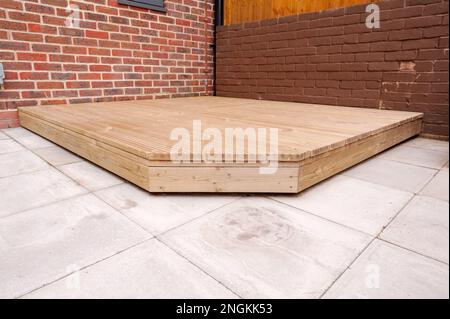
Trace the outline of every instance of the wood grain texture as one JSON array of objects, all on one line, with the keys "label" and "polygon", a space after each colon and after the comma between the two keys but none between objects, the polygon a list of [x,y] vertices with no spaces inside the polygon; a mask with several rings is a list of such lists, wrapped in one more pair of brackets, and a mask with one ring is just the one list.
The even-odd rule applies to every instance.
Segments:
[{"label": "wood grain texture", "polygon": [[224,25],[236,24],[253,21],[262,20],[310,12],[316,12],[324,10],[340,8],[361,4],[375,2],[371,0],[224,0]]},{"label": "wood grain texture", "polygon": [[[154,192],[234,192],[295,193],[366,159],[408,138],[420,133],[423,114],[417,113],[281,102],[215,97],[198,97],[167,100],[136,101],[101,103],[67,106],[28,107],[19,109],[21,125],[145,189]],[[170,160],[170,149],[175,142],[170,139],[170,131],[175,128],[184,128],[192,132],[192,120],[201,120],[204,128],[213,127],[223,131],[227,128],[277,128],[279,132],[279,169],[276,174],[266,175],[259,174],[259,166],[267,166],[261,163],[189,163],[179,164]]]}]

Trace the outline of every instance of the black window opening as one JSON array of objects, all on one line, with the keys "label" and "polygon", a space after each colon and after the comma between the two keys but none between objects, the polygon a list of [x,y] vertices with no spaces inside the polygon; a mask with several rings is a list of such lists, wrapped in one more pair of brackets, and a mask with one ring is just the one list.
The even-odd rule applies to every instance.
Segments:
[{"label": "black window opening", "polygon": [[150,9],[163,12],[167,12],[164,6],[164,0],[118,0],[118,3],[121,4],[138,7],[143,8]]}]

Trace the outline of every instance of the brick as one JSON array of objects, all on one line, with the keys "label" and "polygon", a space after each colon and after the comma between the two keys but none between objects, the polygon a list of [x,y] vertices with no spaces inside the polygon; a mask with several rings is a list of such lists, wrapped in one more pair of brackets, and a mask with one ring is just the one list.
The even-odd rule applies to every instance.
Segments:
[{"label": "brick", "polygon": [[396,71],[400,69],[399,63],[397,62],[370,62],[368,66],[369,71]]},{"label": "brick", "polygon": [[27,30],[27,25],[24,23],[11,21],[5,20],[0,20],[0,29],[5,30],[25,31]]},{"label": "brick", "polygon": [[392,41],[390,42],[383,42],[371,43],[370,46],[370,51],[373,52],[377,52],[382,51],[380,52],[394,51],[398,51],[402,49],[402,45],[403,43],[399,41]]},{"label": "brick", "polygon": [[433,27],[424,29],[423,32],[423,37],[426,38],[430,38],[447,36],[447,38],[449,34],[449,30],[448,26],[435,26]]},{"label": "brick", "polygon": [[16,82],[10,81],[6,81],[4,85],[4,89],[7,90],[27,90],[34,89],[35,87],[33,82],[26,82],[22,81]]},{"label": "brick", "polygon": [[435,1],[439,3],[432,4],[425,6],[423,11],[423,15],[428,16],[428,15],[447,14],[449,13],[449,5],[448,1],[441,2],[439,1]]},{"label": "brick", "polygon": [[23,8],[23,4],[20,2],[22,1],[14,0],[11,0],[7,1],[1,1],[0,4],[0,8],[12,9],[17,10],[22,10]]},{"label": "brick", "polygon": [[32,50],[35,52],[46,52],[51,53],[49,52],[56,53],[60,52],[61,49],[60,46],[56,45],[42,44],[32,44]]},{"label": "brick", "polygon": [[392,20],[382,21],[381,24],[381,28],[383,31],[387,31],[398,30],[404,29],[406,19],[402,19],[398,20]]},{"label": "brick", "polygon": [[351,92],[350,90],[340,89],[328,88],[326,92],[327,97],[328,96],[335,97],[349,97],[351,96]]},{"label": "brick", "polygon": [[25,6],[26,11],[31,12],[48,15],[54,15],[55,13],[55,9],[52,7],[45,5],[39,5],[31,3],[26,3]]},{"label": "brick", "polygon": [[21,80],[48,80],[49,78],[49,73],[45,72],[22,72],[19,74]]},{"label": "brick", "polygon": [[21,12],[12,11],[8,13],[8,18],[11,20],[16,20],[30,22],[37,22],[39,23],[41,19],[39,15],[38,14],[34,14],[22,12]]},{"label": "brick", "polygon": [[346,63],[342,64],[342,71],[367,71],[368,69],[368,63]]},{"label": "brick", "polygon": [[319,37],[315,38],[310,38],[309,41],[310,45],[313,46],[330,46],[331,44],[331,37]]},{"label": "brick", "polygon": [[354,15],[347,15],[335,17],[333,19],[333,25],[337,26],[346,25],[350,25],[359,23],[361,20],[361,15],[357,14],[352,14]]},{"label": "brick", "polygon": [[400,8],[392,10],[387,12],[388,14],[388,18],[392,20],[395,19],[404,18],[417,17],[422,15],[422,12],[423,8],[419,6],[414,6],[412,7]]},{"label": "brick", "polygon": [[329,27],[333,25],[333,18],[323,18],[321,19],[310,21],[310,27],[313,28],[320,28]]},{"label": "brick", "polygon": [[28,26],[28,31],[30,32],[37,33],[54,34],[52,35],[57,34],[57,28],[45,25],[33,23],[29,23]]},{"label": "brick", "polygon": [[333,55],[330,55],[329,60],[329,62],[333,63],[344,62],[354,62],[355,60],[355,55],[353,54],[337,54]]},{"label": "brick", "polygon": [[28,43],[25,43],[13,41],[0,41],[0,49],[3,50],[23,51],[25,51],[29,50],[29,46],[30,47]]},{"label": "brick", "polygon": [[416,78],[417,74],[412,72],[406,72],[402,73],[398,72],[385,72],[382,74],[382,78],[384,82],[412,82],[416,80]]},{"label": "brick", "polygon": [[388,61],[406,61],[415,60],[417,57],[417,51],[413,50],[415,51],[405,51],[387,52],[385,55],[385,60]]},{"label": "brick", "polygon": [[388,39],[389,33],[387,32],[373,32],[371,33],[364,33],[359,35],[359,42],[363,43],[370,42],[376,42],[385,41]]},{"label": "brick", "polygon": [[15,60],[15,56],[13,52],[4,51],[0,51],[0,60]]},{"label": "brick", "polygon": [[357,43],[359,42],[359,38],[358,34],[348,34],[346,35],[336,36],[332,37],[332,44],[352,44]]},{"label": "brick", "polygon": [[443,0],[406,0],[406,6],[411,6],[426,5],[430,4],[437,3],[441,2]]},{"label": "brick", "polygon": [[437,48],[438,46],[438,39],[421,39],[417,40],[412,40],[403,42],[402,47],[404,50],[419,49],[426,49]]},{"label": "brick", "polygon": [[45,90],[58,89],[62,89],[64,88],[64,84],[61,82],[37,82],[37,88],[40,89]]},{"label": "brick", "polygon": [[343,35],[344,33],[344,28],[342,27],[335,27],[337,26],[333,27],[323,28],[319,30],[319,35],[322,36],[330,36]]},{"label": "brick", "polygon": [[436,60],[434,59],[441,60],[447,59],[449,58],[449,54],[448,50],[436,49],[420,49],[418,53],[417,60]]},{"label": "brick", "polygon": [[323,80],[318,80],[315,82],[315,86],[318,88],[339,88],[339,81]]},{"label": "brick", "polygon": [[380,8],[382,11],[392,9],[400,8],[404,8],[405,6],[404,0],[390,0],[392,1],[388,1],[380,2],[379,4]]},{"label": "brick", "polygon": [[46,71],[44,70],[51,71],[58,71],[62,70],[62,68],[61,64],[49,63],[34,63],[34,66],[35,70],[40,71]]},{"label": "brick", "polygon": [[408,18],[405,22],[405,28],[419,28],[433,26],[440,25],[442,20],[442,16],[428,16],[426,17],[421,17],[409,19]]},{"label": "brick", "polygon": [[343,89],[364,89],[365,87],[365,83],[362,81],[340,81],[340,83],[339,87]]},{"label": "brick", "polygon": [[368,52],[370,48],[370,45],[367,43],[363,43],[361,44],[353,44],[343,45],[342,50],[343,53],[353,53],[364,52]]},{"label": "brick", "polygon": [[351,92],[351,96],[355,98],[370,99],[378,99],[380,96],[380,91],[378,90],[370,90],[364,89],[366,90],[352,90]]},{"label": "brick", "polygon": [[411,29],[409,30],[403,30],[391,31],[389,34],[389,40],[393,41],[400,40],[405,40],[418,39],[422,38],[423,34],[422,30],[420,29]]},{"label": "brick", "polygon": [[433,70],[436,71],[449,71],[449,62],[448,60],[446,61],[437,61],[434,63]]},{"label": "brick", "polygon": [[341,64],[337,63],[322,63],[317,65],[317,71],[325,71],[334,72],[341,71]]},{"label": "brick", "polygon": [[3,62],[4,69],[5,71],[14,70],[31,70],[32,68],[32,64],[28,62]]},{"label": "brick", "polygon": [[375,62],[384,61],[385,57],[385,53],[383,52],[373,52],[369,53],[359,53],[355,55],[355,61],[360,62]]},{"label": "brick", "polygon": [[329,80],[355,80],[356,78],[356,73],[354,72],[332,72],[334,73],[330,73],[328,77]]},{"label": "brick", "polygon": [[86,37],[90,38],[103,39],[107,39],[109,38],[109,34],[107,32],[99,31],[87,30],[85,31]]},{"label": "brick", "polygon": [[47,61],[47,56],[46,54],[38,53],[23,53],[19,52],[18,54],[17,52],[17,58],[18,60],[29,61]]},{"label": "brick", "polygon": [[34,34],[17,32],[13,32],[12,35],[13,40],[20,41],[37,42],[41,42],[42,44],[44,37],[40,34]]}]

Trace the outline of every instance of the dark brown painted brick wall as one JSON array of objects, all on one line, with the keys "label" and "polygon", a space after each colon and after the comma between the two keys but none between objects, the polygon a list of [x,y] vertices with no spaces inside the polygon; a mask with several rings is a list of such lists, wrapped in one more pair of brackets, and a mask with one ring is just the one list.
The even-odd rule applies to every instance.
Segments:
[{"label": "dark brown painted brick wall", "polygon": [[391,0],[379,3],[381,10],[381,29],[369,30],[365,25],[366,14],[364,5],[316,13],[299,15],[270,20],[220,27],[217,33],[217,95],[225,96],[373,108],[425,112],[423,134],[435,137],[448,137],[448,103],[449,11],[448,0]]}]

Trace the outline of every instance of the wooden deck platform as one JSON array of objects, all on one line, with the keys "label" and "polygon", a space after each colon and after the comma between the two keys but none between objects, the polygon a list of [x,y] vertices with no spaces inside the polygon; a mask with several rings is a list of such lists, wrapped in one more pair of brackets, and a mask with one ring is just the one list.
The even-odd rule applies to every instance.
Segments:
[{"label": "wooden deck platform", "polygon": [[[134,101],[57,106],[28,107],[19,109],[20,122],[22,126],[44,137],[151,192],[204,192],[297,193],[392,146],[420,133],[422,124],[422,113],[416,113],[281,102],[214,97],[188,98]],[[176,163],[171,160],[170,151],[176,142],[170,138],[174,128],[186,128],[193,135],[192,128],[194,120],[200,120],[203,128],[217,128],[223,131],[227,128],[278,128],[278,169],[272,174],[261,174],[259,168],[266,165],[252,162],[246,157],[244,163],[214,163],[204,162]]]}]

